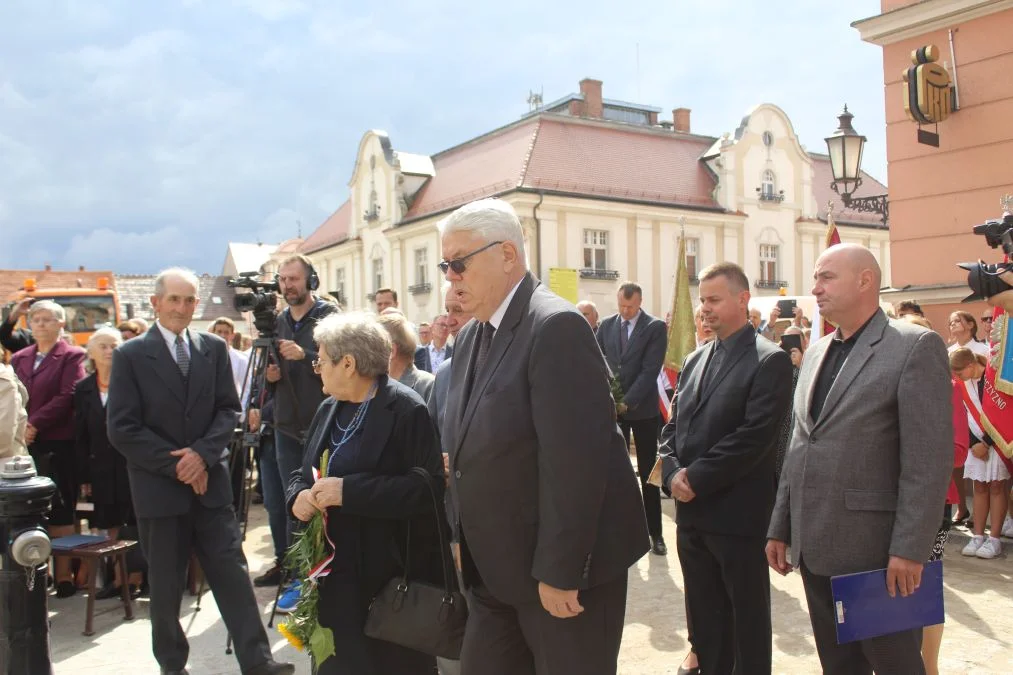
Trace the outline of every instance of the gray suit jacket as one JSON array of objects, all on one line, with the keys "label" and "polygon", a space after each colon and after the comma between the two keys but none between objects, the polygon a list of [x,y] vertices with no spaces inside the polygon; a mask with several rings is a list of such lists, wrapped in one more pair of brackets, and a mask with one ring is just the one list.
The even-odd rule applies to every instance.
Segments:
[{"label": "gray suit jacket", "polygon": [[198,453],[207,465],[209,489],[199,500],[207,508],[218,508],[232,503],[227,447],[234,431],[240,408],[226,344],[220,337],[207,333],[190,331],[191,344],[189,378],[185,381],[159,330],[155,326],[142,337],[128,341],[114,351],[106,409],[109,441],[126,459],[136,514],[140,519],[188,514],[197,496],[190,486],[177,480],[175,470],[178,459],[169,454],[174,450],[189,447]]},{"label": "gray suit jacket", "polygon": [[433,374],[428,372],[419,370],[412,364],[402,375],[398,381],[418,393],[424,402],[428,402],[433,386],[435,378]]},{"label": "gray suit jacket", "polygon": [[[448,396],[450,387],[452,358],[448,358],[441,365],[436,374],[428,404],[431,416],[436,424],[442,439],[444,432],[444,423]],[[441,440],[444,454],[449,452],[447,445]]]},{"label": "gray suit jacket", "polygon": [[926,562],[940,523],[953,460],[952,387],[945,344],[937,334],[906,322],[889,319],[878,310],[859,338],[829,392],[818,422],[814,423],[809,413],[816,380],[832,336],[825,336],[805,353],[794,401],[794,428],[767,537],[791,544],[790,561],[797,566],[801,559],[814,574],[828,576],[885,568],[891,556]]},{"label": "gray suit jacket", "polygon": [[467,396],[467,377],[477,351],[478,322],[472,322],[461,331],[451,366],[451,382],[444,426],[445,444],[450,450],[450,484],[460,526],[463,575],[466,587],[481,583],[500,601],[514,605],[538,602],[537,582],[563,589],[587,589],[621,577],[650,548],[643,503],[624,440],[615,422],[606,364],[586,321],[574,307],[547,289],[529,273],[520,283],[491,344],[486,362]]}]

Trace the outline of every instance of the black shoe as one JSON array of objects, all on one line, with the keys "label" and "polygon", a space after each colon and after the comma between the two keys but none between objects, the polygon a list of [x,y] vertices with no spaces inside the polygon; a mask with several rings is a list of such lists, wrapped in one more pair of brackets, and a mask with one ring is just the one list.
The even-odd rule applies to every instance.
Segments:
[{"label": "black shoe", "polygon": [[699,667],[691,668],[685,668],[680,666],[677,672],[677,675],[700,675],[701,671]]},{"label": "black shoe", "polygon": [[56,597],[63,599],[71,597],[77,593],[77,588],[73,582],[67,581],[63,581],[56,584]]},{"label": "black shoe", "polygon": [[653,538],[652,553],[659,556],[666,556],[668,551],[667,552],[667,547],[662,537]]},{"label": "black shoe", "polygon": [[112,583],[109,583],[95,593],[95,600],[104,600],[119,597],[121,594],[121,587],[117,586]]},{"label": "black shoe", "polygon": [[260,576],[256,577],[253,581],[254,586],[259,587],[265,587],[278,586],[281,582],[283,574],[283,568],[276,561],[265,573]]},{"label": "black shoe", "polygon": [[293,675],[295,672],[295,666],[290,663],[280,663],[270,660],[246,671],[243,671],[243,675]]},{"label": "black shoe", "polygon": [[162,675],[189,675],[189,671],[184,668],[179,670],[170,670],[162,669],[161,671]]}]

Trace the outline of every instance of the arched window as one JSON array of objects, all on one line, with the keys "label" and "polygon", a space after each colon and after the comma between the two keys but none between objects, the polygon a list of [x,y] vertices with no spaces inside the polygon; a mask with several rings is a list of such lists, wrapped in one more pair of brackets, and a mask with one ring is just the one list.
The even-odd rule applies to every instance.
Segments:
[{"label": "arched window", "polygon": [[761,199],[773,199],[775,195],[776,179],[774,172],[768,168],[762,173],[761,190]]}]

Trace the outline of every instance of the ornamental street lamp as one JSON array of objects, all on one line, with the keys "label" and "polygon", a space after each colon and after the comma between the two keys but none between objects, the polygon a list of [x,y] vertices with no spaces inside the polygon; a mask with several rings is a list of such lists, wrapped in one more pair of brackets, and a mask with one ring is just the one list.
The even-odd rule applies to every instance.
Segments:
[{"label": "ornamental street lamp", "polygon": [[884,225],[888,222],[888,196],[884,194],[870,197],[853,197],[854,192],[862,185],[861,165],[863,150],[866,139],[854,129],[851,122],[854,116],[850,113],[845,105],[843,113],[838,117],[839,125],[832,135],[825,139],[828,147],[833,178],[831,186],[834,191],[840,194],[845,207],[856,211],[880,214]]}]

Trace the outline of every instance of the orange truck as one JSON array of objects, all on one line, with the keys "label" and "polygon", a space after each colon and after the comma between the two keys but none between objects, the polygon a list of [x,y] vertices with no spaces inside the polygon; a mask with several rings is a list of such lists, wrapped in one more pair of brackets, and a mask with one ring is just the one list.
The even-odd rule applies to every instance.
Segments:
[{"label": "orange truck", "polygon": [[[23,287],[16,292],[10,302],[4,309],[3,314],[5,319],[13,307],[27,296],[37,300],[50,300],[56,302],[64,308],[66,316],[65,332],[72,336],[76,344],[83,346],[94,331],[101,326],[117,326],[120,321],[121,313],[118,294],[112,286],[108,277],[98,277],[94,288],[79,287],[62,288],[38,287],[34,278],[25,279]],[[18,327],[25,327],[25,318],[23,315],[18,323]]]}]

